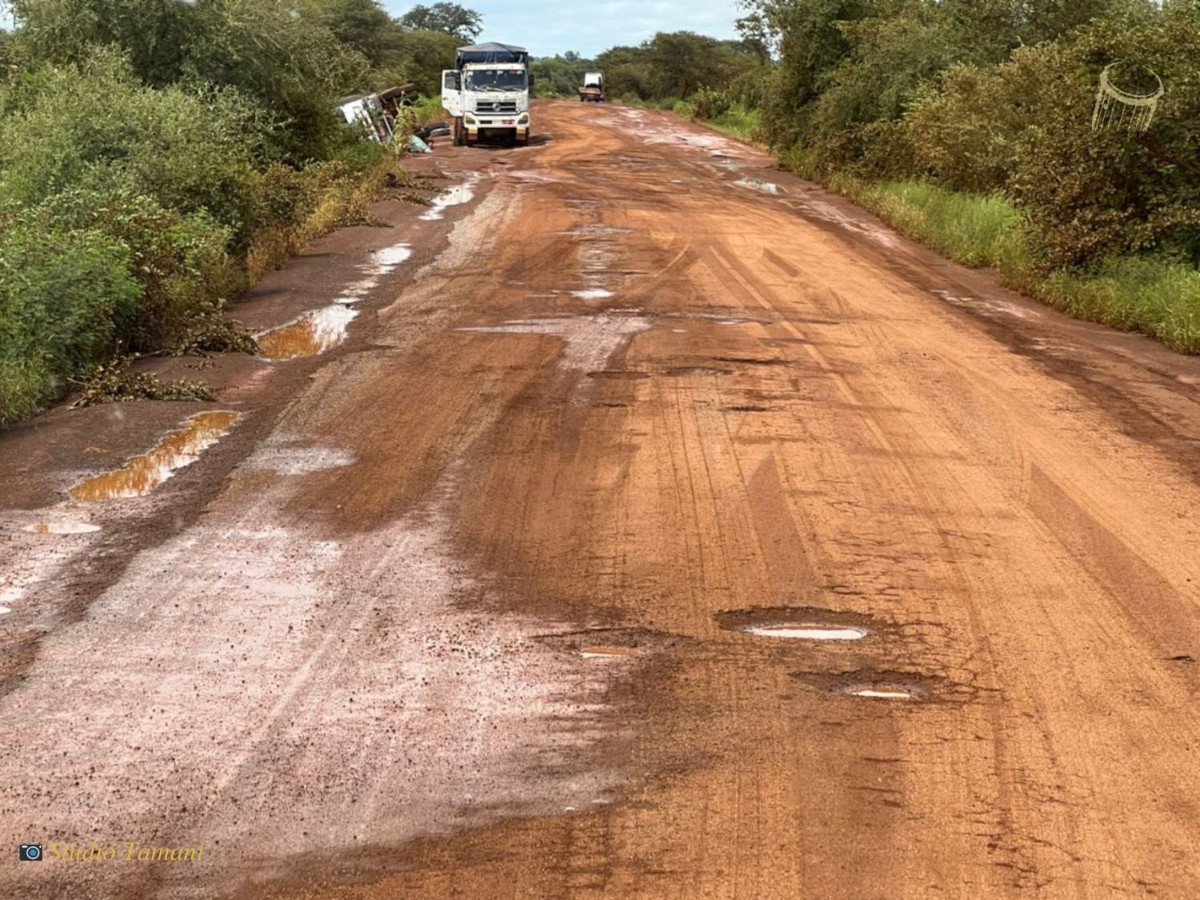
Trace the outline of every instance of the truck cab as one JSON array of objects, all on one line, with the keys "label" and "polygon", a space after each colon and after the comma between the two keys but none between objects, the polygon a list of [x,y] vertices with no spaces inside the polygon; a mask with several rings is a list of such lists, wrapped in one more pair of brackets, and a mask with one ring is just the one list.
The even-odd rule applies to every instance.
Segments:
[{"label": "truck cab", "polygon": [[501,138],[520,145],[526,144],[530,133],[530,98],[531,78],[527,51],[522,48],[499,44],[486,44],[458,48],[456,69],[443,71],[442,98],[443,106],[454,118],[455,144],[472,144],[491,138]]}]

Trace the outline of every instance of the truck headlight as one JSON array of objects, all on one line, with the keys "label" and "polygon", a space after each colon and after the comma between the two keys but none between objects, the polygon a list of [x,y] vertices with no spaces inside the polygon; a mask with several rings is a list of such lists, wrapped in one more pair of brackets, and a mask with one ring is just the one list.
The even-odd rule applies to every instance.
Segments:
[{"label": "truck headlight", "polygon": [[529,120],[529,113],[527,112],[521,114],[518,119],[518,124],[528,124]]},{"label": "truck headlight", "polygon": [[468,124],[475,125],[477,120],[476,120],[475,116],[470,113],[464,113],[464,121]]}]

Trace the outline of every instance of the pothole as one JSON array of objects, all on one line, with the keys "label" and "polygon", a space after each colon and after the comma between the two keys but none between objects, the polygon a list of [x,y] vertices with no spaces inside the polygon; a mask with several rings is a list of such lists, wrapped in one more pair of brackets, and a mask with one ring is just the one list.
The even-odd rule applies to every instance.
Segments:
[{"label": "pothole", "polygon": [[340,302],[330,306],[308,313],[296,322],[266,332],[257,336],[262,357],[273,360],[285,360],[318,355],[342,343],[347,337],[349,324],[357,315],[357,311]]},{"label": "pothole", "polygon": [[608,659],[631,658],[639,656],[640,652],[636,648],[605,646],[587,646],[579,649],[578,653],[584,659]]},{"label": "pothole", "polygon": [[777,607],[721,612],[715,617],[720,627],[755,637],[783,640],[845,642],[861,640],[877,632],[880,628],[867,617],[853,613],[802,607]]},{"label": "pothole", "polygon": [[452,186],[443,193],[433,198],[429,209],[420,218],[425,221],[434,221],[442,219],[446,208],[464,204],[470,202],[474,196],[474,188],[479,179],[473,175],[463,182]]},{"label": "pothole", "polygon": [[922,694],[919,689],[887,685],[862,685],[845,688],[844,692],[853,696],[870,699],[895,700],[911,700],[921,698]]},{"label": "pothole", "polygon": [[817,671],[803,671],[791,672],[789,677],[822,692],[870,701],[903,703],[925,701],[950,702],[966,702],[973,698],[974,690],[968,683],[953,681],[939,674],[929,674],[913,670],[890,670],[858,669],[839,672]]},{"label": "pothole", "polygon": [[232,412],[209,412],[199,414],[188,419],[184,426],[168,435],[154,450],[131,459],[124,468],[87,480],[71,490],[71,497],[88,502],[102,502],[115,499],[140,497],[150,493],[181,469],[195,462],[203,451],[219,441],[231,428],[239,416]]},{"label": "pothole", "polygon": [[815,623],[779,623],[767,625],[746,625],[736,630],[753,636],[786,639],[829,641],[847,641],[860,640],[870,633],[865,629],[850,627],[838,627]]},{"label": "pothole", "polygon": [[24,526],[23,531],[38,534],[61,535],[73,535],[95,533],[101,531],[101,527],[90,523],[74,522],[42,522]]}]

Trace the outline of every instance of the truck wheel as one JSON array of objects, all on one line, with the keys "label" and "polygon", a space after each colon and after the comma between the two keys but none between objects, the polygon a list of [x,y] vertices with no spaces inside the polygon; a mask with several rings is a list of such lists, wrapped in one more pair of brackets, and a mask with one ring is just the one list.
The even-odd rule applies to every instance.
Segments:
[{"label": "truck wheel", "polygon": [[453,125],[453,142],[454,146],[464,146],[465,140],[464,131],[462,121],[461,119],[455,118]]}]

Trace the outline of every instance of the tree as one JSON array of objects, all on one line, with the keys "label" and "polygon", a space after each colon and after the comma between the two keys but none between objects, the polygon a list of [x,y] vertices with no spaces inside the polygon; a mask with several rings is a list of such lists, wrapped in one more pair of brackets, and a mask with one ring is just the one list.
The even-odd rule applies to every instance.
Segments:
[{"label": "tree", "polygon": [[481,14],[455,3],[437,2],[431,6],[419,5],[414,7],[399,20],[401,24],[409,29],[441,32],[452,36],[464,43],[474,42],[483,31]]}]

